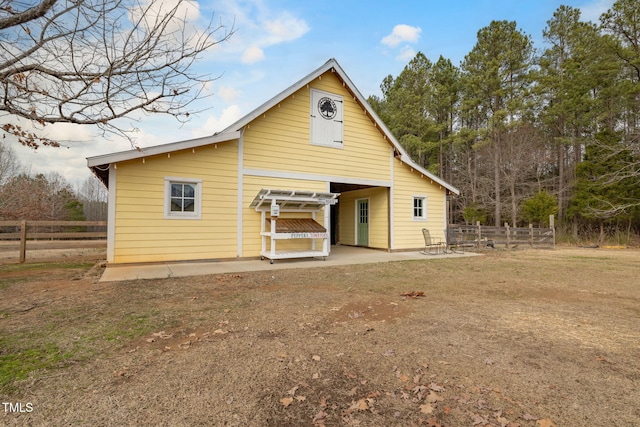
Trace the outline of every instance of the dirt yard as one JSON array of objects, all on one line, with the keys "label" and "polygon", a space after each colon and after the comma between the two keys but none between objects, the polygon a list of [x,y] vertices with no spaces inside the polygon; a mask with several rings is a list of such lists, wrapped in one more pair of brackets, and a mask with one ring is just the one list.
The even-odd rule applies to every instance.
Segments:
[{"label": "dirt yard", "polygon": [[97,283],[101,268],[88,264],[0,266],[0,402],[0,425],[59,426],[63,425],[256,426],[640,426],[640,250],[568,249],[495,251],[480,257],[449,259],[433,257],[420,261],[111,283]]}]

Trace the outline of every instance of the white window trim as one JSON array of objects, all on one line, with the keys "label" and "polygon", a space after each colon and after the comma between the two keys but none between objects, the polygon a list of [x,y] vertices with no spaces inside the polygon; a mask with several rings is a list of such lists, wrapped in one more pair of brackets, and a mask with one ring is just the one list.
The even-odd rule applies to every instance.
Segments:
[{"label": "white window trim", "polygon": [[[198,220],[202,219],[202,179],[175,177],[169,177],[164,177],[164,219],[175,219]],[[195,207],[194,212],[173,212],[170,210],[171,202],[171,183],[193,184],[196,186],[195,197]]]},{"label": "white window trim", "polygon": [[[428,197],[425,195],[413,195],[412,199],[411,200],[411,210],[412,216],[414,221],[427,221],[428,219],[427,211],[428,205]],[[415,216],[414,209],[414,204],[416,199],[420,199],[423,201],[422,204],[422,216]]]}]

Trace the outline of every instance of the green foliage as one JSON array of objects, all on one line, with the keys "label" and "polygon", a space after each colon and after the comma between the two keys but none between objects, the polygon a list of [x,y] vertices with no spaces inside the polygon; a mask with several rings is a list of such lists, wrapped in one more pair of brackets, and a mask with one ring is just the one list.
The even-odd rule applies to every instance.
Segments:
[{"label": "green foliage", "polygon": [[467,224],[476,224],[478,221],[481,224],[486,224],[488,216],[486,210],[481,207],[476,203],[472,203],[468,205],[463,209],[463,215],[464,219]]},{"label": "green foliage", "polygon": [[549,226],[549,217],[556,214],[558,209],[556,198],[546,191],[540,191],[531,197],[523,201],[521,205],[522,215],[524,220],[539,227]]},{"label": "green foliage", "polygon": [[[553,211],[559,228],[585,234],[613,235],[618,231],[628,235],[640,232],[640,144],[640,103],[636,100],[640,89],[640,3],[636,0],[617,0],[601,18],[601,26],[582,20],[580,9],[562,4],[551,16],[542,34],[545,44],[536,56],[531,35],[524,33],[514,21],[494,21],[478,31],[476,43],[458,68],[441,55],[435,63],[419,52],[397,76],[386,76],[381,85],[382,97],[370,97],[370,103],[414,160],[462,190],[451,218],[463,218],[468,222],[491,220],[501,224],[501,212],[511,214],[513,224],[518,222],[517,214],[522,213],[526,221],[545,224]],[[547,194],[535,194],[540,187],[557,197],[556,209]],[[470,199],[477,203],[464,206]]]},{"label": "green foliage", "polygon": [[597,135],[595,141],[587,147],[584,161],[577,166],[577,179],[569,214],[578,216],[588,220],[604,221],[634,218],[638,213],[638,200],[640,200],[640,189],[638,177],[629,177],[618,179],[612,179],[610,172],[623,170],[632,160],[634,154],[622,145],[620,133],[605,130]]}]

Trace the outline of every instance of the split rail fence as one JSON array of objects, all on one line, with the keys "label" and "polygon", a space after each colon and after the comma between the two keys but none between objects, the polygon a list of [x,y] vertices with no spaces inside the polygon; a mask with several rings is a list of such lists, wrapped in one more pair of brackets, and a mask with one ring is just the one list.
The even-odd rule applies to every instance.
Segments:
[{"label": "split rail fence", "polygon": [[0,251],[18,251],[17,259],[21,264],[27,260],[27,251],[62,249],[106,248],[107,242],[107,221],[33,221],[20,220],[16,221],[0,221]]},{"label": "split rail fence", "polygon": [[446,233],[447,239],[447,246],[453,249],[472,250],[477,250],[490,247],[493,248],[501,246],[509,249],[513,249],[517,247],[525,247],[547,249],[554,249],[556,236],[552,218],[550,228],[536,228],[531,225],[528,227],[512,227],[507,224],[503,227],[472,225],[449,225]]}]

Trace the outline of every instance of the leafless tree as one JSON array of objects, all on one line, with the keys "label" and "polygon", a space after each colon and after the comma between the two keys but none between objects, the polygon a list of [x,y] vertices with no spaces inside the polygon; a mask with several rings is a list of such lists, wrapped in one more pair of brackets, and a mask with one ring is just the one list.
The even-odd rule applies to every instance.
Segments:
[{"label": "leafless tree", "polygon": [[107,190],[103,184],[93,174],[86,179],[76,191],[79,198],[83,205],[85,219],[91,221],[107,221]]},{"label": "leafless tree", "polygon": [[[213,79],[209,74],[196,74],[191,67],[210,48],[229,39],[234,31],[233,26],[213,25],[213,17],[201,29],[193,21],[198,13],[198,3],[191,0],[0,0],[0,117],[5,135],[13,135],[21,144],[35,148],[41,145],[58,146],[59,142],[48,138],[42,130],[47,124],[64,123],[95,125],[103,132],[129,136],[130,127],[117,119],[133,116],[136,112],[167,114],[185,122],[193,112],[193,101],[201,96],[204,85]],[[29,120],[34,126],[23,126],[19,118]]]},{"label": "leafless tree", "polygon": [[0,140],[0,187],[4,184],[10,179],[15,176],[23,172],[23,168],[16,155],[14,150],[11,147]]}]

